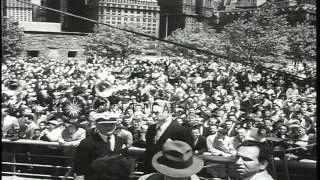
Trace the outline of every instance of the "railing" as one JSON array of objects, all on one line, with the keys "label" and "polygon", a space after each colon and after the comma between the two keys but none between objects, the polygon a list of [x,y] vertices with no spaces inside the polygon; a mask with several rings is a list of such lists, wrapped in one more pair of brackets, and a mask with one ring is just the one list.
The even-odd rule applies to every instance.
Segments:
[{"label": "railing", "polygon": [[[26,177],[58,179],[73,179],[72,172],[73,171],[72,166],[73,158],[72,156],[58,155],[47,155],[55,150],[54,148],[63,147],[69,147],[71,146],[61,145],[57,142],[51,142],[22,139],[14,141],[6,139],[2,139],[2,175],[9,175]],[[312,174],[299,174],[288,168],[294,166],[299,169],[299,166],[307,166],[308,170],[316,174],[316,163],[299,164],[298,162],[288,162],[284,156],[288,150],[280,150],[277,153],[283,156],[283,160],[276,160],[272,156],[269,171],[275,180],[289,180],[296,179],[290,177],[295,177],[304,178],[304,180],[311,179],[316,179],[316,177],[312,177]],[[200,175],[205,177],[201,179],[209,179],[206,176],[212,177],[213,170],[216,176],[228,179],[237,179],[233,163],[235,159],[218,156],[211,156],[203,155],[199,157],[204,158],[205,164],[204,168],[205,173]],[[138,158],[142,157],[145,149],[141,148],[131,147],[129,149],[129,159],[132,163],[131,178],[135,179],[144,174],[135,166],[140,163]],[[40,148],[40,146],[53,148],[51,151],[46,154],[37,154],[28,152],[27,146],[31,146],[31,150],[36,150]],[[57,161],[57,159],[70,162],[68,166],[63,163],[57,164],[52,164],[51,161],[53,160]],[[48,161],[40,163],[32,161],[37,158],[47,158]],[[28,171],[28,167],[32,167],[35,171]],[[37,169],[41,168],[40,175]],[[220,169],[222,173],[216,171]],[[289,150],[290,151],[297,149],[295,148]],[[23,148],[22,151],[18,148]],[[49,173],[51,169],[51,174]]]},{"label": "railing", "polygon": [[[52,161],[68,161],[72,162],[74,157],[59,155],[38,154],[30,153],[26,147],[26,146],[30,146],[33,151],[41,150],[41,147],[39,146],[46,147],[50,146],[54,152],[54,149],[60,147],[69,147],[61,145],[57,142],[52,142],[40,141],[24,139],[13,141],[6,139],[2,139],[2,165],[3,169],[2,171],[2,175],[8,175],[28,177],[39,178],[62,179],[74,179],[71,176],[61,175],[61,172],[65,171],[65,175],[71,170],[72,166],[70,165],[68,166],[55,164],[51,164]],[[45,164],[35,163],[34,159],[42,159],[40,158],[49,160]],[[44,172],[48,172],[45,174],[40,174],[35,171],[40,169]],[[51,170],[53,170],[54,174],[46,174]],[[24,162],[19,162],[19,160],[22,161]]]}]

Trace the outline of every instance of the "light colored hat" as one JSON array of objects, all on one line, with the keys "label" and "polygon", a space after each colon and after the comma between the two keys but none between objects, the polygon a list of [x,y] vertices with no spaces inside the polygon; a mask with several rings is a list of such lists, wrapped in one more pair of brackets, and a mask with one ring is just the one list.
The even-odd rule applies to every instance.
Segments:
[{"label": "light colored hat", "polygon": [[187,143],[180,141],[176,141],[168,140],[163,146],[162,151],[159,152],[154,155],[152,159],[152,164],[155,169],[162,174],[172,177],[188,177],[197,173],[203,168],[204,162],[201,158],[198,157],[193,155],[193,153],[192,149]]},{"label": "light colored hat", "polygon": [[116,124],[118,122],[116,117],[104,117],[102,118],[98,118],[96,121],[97,124]]},{"label": "light colored hat", "polygon": [[56,126],[60,124],[57,120],[51,120],[47,122],[49,123],[47,124],[52,124]]}]

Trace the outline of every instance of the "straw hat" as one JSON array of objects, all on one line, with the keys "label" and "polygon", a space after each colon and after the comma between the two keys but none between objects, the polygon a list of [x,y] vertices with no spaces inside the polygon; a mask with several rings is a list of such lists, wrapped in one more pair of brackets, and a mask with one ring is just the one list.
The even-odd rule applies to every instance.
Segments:
[{"label": "straw hat", "polygon": [[204,161],[200,158],[196,156],[193,155],[193,153],[192,149],[187,143],[180,141],[174,141],[168,140],[163,146],[163,150],[159,152],[154,155],[152,159],[152,164],[155,169],[162,174],[172,177],[188,177],[197,173],[201,170],[204,164]]}]

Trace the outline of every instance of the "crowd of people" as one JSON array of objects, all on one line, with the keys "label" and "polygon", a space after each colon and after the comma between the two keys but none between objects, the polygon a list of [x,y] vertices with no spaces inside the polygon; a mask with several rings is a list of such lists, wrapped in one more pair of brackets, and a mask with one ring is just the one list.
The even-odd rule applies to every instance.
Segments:
[{"label": "crowd of people", "polygon": [[[14,140],[19,139],[29,139],[54,142],[72,147],[77,147],[81,141],[94,133],[97,119],[115,116],[117,124],[114,134],[126,140],[126,146],[146,148],[146,133],[149,126],[155,123],[152,107],[156,104],[169,111],[173,120],[182,126],[190,128],[195,146],[194,150],[196,154],[227,156],[235,155],[235,149],[245,140],[271,141],[276,148],[287,149],[291,147],[302,147],[297,150],[288,152],[288,159],[316,159],[315,149],[312,145],[316,144],[316,92],[313,84],[296,82],[284,76],[236,63],[218,59],[206,62],[181,58],[161,58],[151,61],[136,58],[126,59],[113,58],[109,59],[99,57],[95,59],[85,62],[73,60],[64,61],[42,58],[28,58],[7,60],[2,67],[2,138]],[[66,148],[64,153],[74,153]]]}]

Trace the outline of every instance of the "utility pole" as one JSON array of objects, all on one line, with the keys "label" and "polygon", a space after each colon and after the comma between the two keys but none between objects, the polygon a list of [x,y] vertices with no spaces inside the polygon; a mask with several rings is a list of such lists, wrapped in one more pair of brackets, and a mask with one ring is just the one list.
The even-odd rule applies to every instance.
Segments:
[{"label": "utility pole", "polygon": [[168,13],[166,13],[166,24],[165,35],[165,39],[167,39],[168,33]]}]

